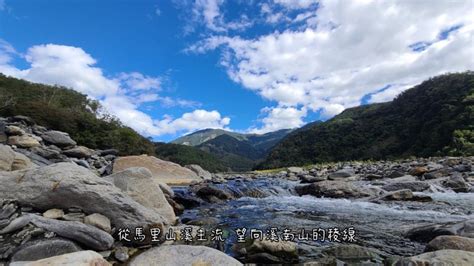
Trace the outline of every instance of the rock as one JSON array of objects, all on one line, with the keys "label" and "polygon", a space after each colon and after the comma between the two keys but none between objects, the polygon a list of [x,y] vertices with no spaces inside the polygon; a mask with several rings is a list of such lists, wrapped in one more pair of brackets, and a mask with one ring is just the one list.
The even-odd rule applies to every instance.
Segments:
[{"label": "rock", "polygon": [[100,156],[105,156],[110,155],[117,156],[119,152],[117,149],[106,149],[108,150],[104,150],[98,151],[98,152]]},{"label": "rock", "polygon": [[161,182],[171,185],[176,185],[189,184],[194,181],[199,181],[203,180],[194,173],[194,172],[175,163],[170,162],[162,160],[152,156],[143,155],[139,156],[133,156],[121,157],[117,158],[114,162],[113,169],[113,173],[116,173],[132,167],[142,167],[146,168],[151,171],[154,178]]},{"label": "rock", "polygon": [[17,115],[12,117],[11,118],[10,116],[9,121],[14,122],[21,122],[25,124],[26,125],[31,126],[35,124],[34,120],[32,118],[25,116],[21,115]]},{"label": "rock", "polygon": [[94,226],[109,233],[112,231],[111,227],[111,223],[109,219],[106,216],[96,213],[89,215],[84,218],[84,223],[87,224]]},{"label": "rock", "polygon": [[304,172],[304,169],[300,167],[290,167],[288,168],[287,169],[288,173],[299,174]]},{"label": "rock", "polygon": [[8,139],[8,144],[10,145],[14,145],[18,147],[24,148],[28,148],[39,147],[40,145],[39,141],[31,136],[27,134],[20,136],[10,136]]},{"label": "rock", "polygon": [[102,255],[96,252],[92,251],[78,251],[80,252],[75,252],[47,258],[31,262],[20,262],[9,264],[12,266],[55,266],[64,265],[87,266],[107,266],[112,265],[103,259]]},{"label": "rock", "polygon": [[42,166],[49,165],[53,163],[49,160],[44,158],[39,155],[38,155],[31,151],[24,149],[17,149],[16,152],[24,155],[30,159],[35,165]]},{"label": "rock", "polygon": [[80,208],[87,213],[100,213],[108,217],[116,227],[124,225],[129,226],[137,225],[142,226],[149,224],[157,225],[163,222],[164,218],[154,210],[144,207],[111,183],[97,176],[85,168],[77,166],[71,163],[59,163],[25,171],[5,172],[0,172],[0,195],[17,200],[19,204],[33,207],[40,210],[47,210],[53,208],[67,209],[71,207],[76,207]]},{"label": "rock", "polygon": [[222,190],[216,187],[209,185],[205,186],[204,186],[197,189],[196,194],[198,196],[201,198],[210,202],[212,201],[212,197],[214,197],[221,200],[228,200],[233,198],[233,197],[229,192],[225,191]]},{"label": "rock", "polygon": [[351,176],[355,175],[354,170],[351,168],[347,168],[336,171],[330,174],[329,175],[329,179],[334,180],[334,179],[343,178],[351,177]]},{"label": "rock", "polygon": [[20,136],[25,134],[25,131],[19,127],[11,125],[10,126],[6,126],[6,130],[5,131],[8,135],[13,136]]},{"label": "rock", "polygon": [[12,255],[11,261],[33,261],[64,254],[69,253],[77,252],[83,250],[73,242],[66,239],[54,238],[52,239],[44,239],[32,241],[27,243],[20,246],[16,252]]},{"label": "rock", "polygon": [[118,260],[122,262],[124,262],[128,260],[129,259],[128,248],[123,246],[115,249],[114,253],[114,257]]},{"label": "rock", "polygon": [[393,265],[463,265],[468,266],[473,265],[474,261],[474,252],[463,251],[459,250],[452,250],[448,249],[446,250],[440,250],[432,252],[425,253],[415,256],[407,258],[403,258],[394,263]]},{"label": "rock", "polygon": [[64,211],[60,209],[50,209],[43,213],[43,217],[53,219],[61,219],[64,215]]},{"label": "rock", "polygon": [[442,183],[442,185],[446,187],[451,189],[456,192],[469,192],[470,188],[469,184],[466,182],[465,181],[463,177],[459,175],[455,176],[454,176],[447,180]]},{"label": "rock", "polygon": [[438,224],[434,224],[417,227],[411,229],[405,234],[409,239],[420,242],[428,242],[438,236],[445,235],[456,235],[466,237],[474,238],[474,219],[456,223]]},{"label": "rock", "polygon": [[63,154],[69,157],[78,158],[89,158],[93,153],[94,152],[90,149],[86,147],[82,146],[78,146],[71,149],[65,150],[64,149]]},{"label": "rock", "polygon": [[58,131],[47,131],[41,135],[42,139],[47,142],[51,144],[53,144],[59,147],[64,147],[75,146],[77,143],[69,137],[69,134],[64,132]]},{"label": "rock", "polygon": [[431,186],[427,183],[422,181],[412,181],[410,182],[395,182],[382,186],[382,190],[383,189],[387,191],[394,191],[399,190],[408,189],[412,191],[423,191],[429,188]]},{"label": "rock", "polygon": [[200,177],[205,180],[211,180],[212,178],[212,174],[209,172],[205,170],[200,166],[195,164],[190,164],[192,165],[186,165],[185,167],[191,170],[195,173]]},{"label": "rock", "polygon": [[446,249],[461,250],[467,251],[474,252],[474,240],[473,238],[469,238],[457,236],[439,236],[430,241],[426,247],[425,252],[440,250]]},{"label": "rock", "polygon": [[270,241],[265,239],[263,240],[255,240],[251,245],[246,248],[247,253],[251,254],[260,253],[267,253],[271,255],[291,261],[293,259],[297,259],[298,257],[297,246],[295,242],[282,242],[284,241],[276,242]]},{"label": "rock", "polygon": [[0,171],[10,171],[16,155],[14,151],[8,146],[6,145],[0,144]]},{"label": "rock", "polygon": [[381,263],[383,261],[377,251],[369,248],[356,245],[352,244],[346,245],[338,245],[328,248],[323,251],[324,253],[334,257],[339,260],[343,261],[350,264],[354,264],[368,261],[377,262]]},{"label": "rock", "polygon": [[390,178],[396,178],[405,176],[405,172],[404,172],[400,170],[395,170],[391,172],[388,176]]},{"label": "rock", "polygon": [[139,167],[133,167],[120,172],[117,172],[104,178],[112,183],[136,201],[142,205],[153,210],[158,213],[163,217],[166,224],[174,224],[176,220],[176,217],[173,209],[167,201],[161,189],[158,181],[153,177],[151,172],[147,168]]},{"label": "rock", "polygon": [[175,245],[170,245],[166,246],[162,246],[150,249],[133,258],[130,263],[130,266],[153,265],[181,266],[184,265],[193,265],[197,266],[200,265],[205,266],[216,265],[224,265],[233,266],[242,265],[240,262],[233,258],[218,250],[203,246]]},{"label": "rock", "polygon": [[92,226],[83,224],[83,223],[71,221],[62,221],[53,219],[49,219],[44,217],[32,214],[26,214],[14,220],[6,227],[0,230],[0,234],[4,234],[13,232],[25,226],[30,223],[38,227],[48,231],[53,232],[60,236],[76,241],[87,247],[97,250],[106,250],[111,248],[114,242],[113,237],[109,234]]},{"label": "rock", "polygon": [[428,172],[428,168],[426,167],[415,167],[411,169],[410,168],[409,174],[415,176],[421,176],[425,173]]},{"label": "rock", "polygon": [[357,188],[350,182],[338,181],[320,181],[322,182],[313,183],[309,185],[295,187],[296,192],[301,196],[304,195],[312,195],[318,197],[343,198],[371,196],[366,192]]},{"label": "rock", "polygon": [[392,192],[387,194],[382,197],[383,200],[393,200],[397,201],[410,200],[413,198],[413,194],[411,190],[407,189],[402,189],[404,190],[400,190]]},{"label": "rock", "polygon": [[430,202],[434,200],[428,195],[416,193],[414,193],[412,199],[411,199],[412,201],[425,202]]},{"label": "rock", "polygon": [[61,153],[58,151],[57,150],[46,147],[36,147],[31,149],[35,154],[39,154],[38,155],[47,159],[60,159],[61,157]]},{"label": "rock", "polygon": [[303,175],[300,177],[301,183],[313,183],[323,181],[327,179],[323,177],[317,177],[309,175]]},{"label": "rock", "polygon": [[370,180],[378,180],[383,178],[383,176],[382,175],[374,174],[369,174],[365,176],[365,179]]},{"label": "rock", "polygon": [[174,198],[172,199],[177,203],[183,205],[184,207],[188,209],[200,206],[204,202],[200,199],[199,198],[184,194],[176,193]]},{"label": "rock", "polygon": [[12,165],[11,168],[12,171],[19,170],[21,170],[31,168],[35,166],[31,161],[29,158],[22,154],[17,152],[15,152],[15,157]]},{"label": "rock", "polygon": [[63,219],[67,221],[73,221],[84,222],[85,214],[83,213],[68,213],[63,216]]}]

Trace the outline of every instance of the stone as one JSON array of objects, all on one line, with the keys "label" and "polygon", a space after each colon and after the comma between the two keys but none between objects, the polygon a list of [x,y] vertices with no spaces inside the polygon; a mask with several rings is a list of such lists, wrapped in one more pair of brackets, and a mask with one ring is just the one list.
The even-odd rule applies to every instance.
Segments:
[{"label": "stone", "polygon": [[301,183],[313,183],[323,181],[327,179],[323,177],[319,177],[308,175],[304,175],[300,176]]},{"label": "stone", "polygon": [[73,240],[95,250],[106,250],[111,248],[114,242],[113,237],[109,234],[92,226],[83,224],[83,223],[72,221],[63,221],[47,218],[33,214],[27,214],[15,219],[6,227],[0,230],[0,234],[4,234],[13,232],[24,227],[30,223],[39,228],[55,233],[60,236]]},{"label": "stone", "polygon": [[111,264],[104,259],[101,254],[93,251],[87,250],[89,251],[80,251],[47,258],[31,262],[16,262],[9,264],[12,266],[46,266],[63,265],[86,266],[110,266]]},{"label": "stone", "polygon": [[437,237],[430,241],[426,247],[425,252],[427,252],[446,249],[461,250],[467,251],[474,252],[474,240],[473,238],[469,238],[457,236],[442,235]]},{"label": "stone", "polygon": [[474,261],[474,252],[455,250],[445,249],[447,250],[440,250],[432,252],[425,253],[407,258],[403,258],[394,263],[393,265],[463,265],[468,266],[473,265]]},{"label": "stone", "polygon": [[196,164],[192,164],[190,165],[186,165],[185,167],[191,170],[195,173],[200,177],[205,180],[211,180],[212,178],[212,174],[206,170],[205,170],[200,166]]},{"label": "stone", "polygon": [[31,161],[29,158],[22,154],[17,152],[15,152],[15,157],[12,165],[11,168],[12,171],[18,170],[22,170],[30,168],[35,167],[35,166]]},{"label": "stone", "polygon": [[69,134],[64,132],[51,130],[44,133],[41,136],[43,140],[51,144],[55,145],[59,147],[64,147],[75,146],[77,143],[73,140],[70,138]]},{"label": "stone", "polygon": [[11,118],[10,116],[9,121],[14,122],[22,122],[26,125],[31,126],[35,124],[34,120],[32,118],[22,115],[17,115],[12,117]]},{"label": "stone", "polygon": [[470,188],[469,184],[466,182],[465,181],[463,177],[459,175],[455,176],[454,176],[447,180],[442,183],[442,185],[453,190],[455,192],[469,192]]},{"label": "stone", "polygon": [[218,250],[203,246],[177,245],[167,245],[154,248],[152,248],[140,254],[132,259],[129,266],[154,265],[180,266],[184,265],[205,266],[217,265],[238,266],[242,265],[240,262],[233,258]]},{"label": "stone", "polygon": [[357,197],[361,197],[370,196],[370,194],[356,187],[350,182],[338,181],[320,181],[322,182],[313,183],[308,185],[295,187],[296,192],[301,196],[304,195],[310,195],[318,197],[343,198]]},{"label": "stone", "polygon": [[165,195],[167,195],[172,198],[174,197],[174,192],[167,184],[160,182],[159,181],[159,186],[161,190],[162,190]]},{"label": "stone", "polygon": [[173,209],[167,201],[162,190],[161,190],[159,182],[153,177],[151,172],[147,168],[139,167],[133,167],[120,172],[117,172],[109,176],[104,177],[104,179],[112,183],[140,204],[158,213],[163,217],[166,224],[174,224],[176,220],[176,217]]},{"label": "stone", "polygon": [[57,150],[46,147],[36,147],[31,149],[34,153],[38,155],[47,159],[60,159],[61,157],[61,153],[58,151]]},{"label": "stone", "polygon": [[43,210],[47,210],[53,208],[67,209],[73,207],[80,208],[86,213],[100,213],[108,217],[114,226],[118,227],[123,226],[144,226],[149,224],[156,225],[162,224],[165,220],[156,210],[145,207],[123,192],[111,183],[99,177],[90,171],[84,168],[71,163],[59,163],[47,166],[20,171],[8,172],[0,172],[0,195],[6,198],[13,198],[21,205],[32,206],[36,209]]},{"label": "stone", "polygon": [[411,190],[407,189],[402,189],[404,190],[398,190],[387,194],[382,197],[383,200],[393,200],[398,201],[411,200],[413,197],[413,193]]},{"label": "stone", "polygon": [[77,252],[83,250],[73,242],[69,240],[65,239],[57,238],[51,239],[45,239],[37,240],[29,242],[18,247],[16,252],[12,255],[11,261],[33,261],[64,254],[69,253]]},{"label": "stone", "polygon": [[365,176],[365,179],[370,180],[376,180],[383,179],[383,176],[382,175],[374,174],[369,174]]},{"label": "stone", "polygon": [[121,157],[117,158],[114,162],[113,169],[113,173],[116,173],[132,167],[143,167],[148,169],[152,174],[154,178],[169,185],[180,185],[189,184],[194,181],[201,181],[202,179],[195,173],[189,169],[181,166],[175,163],[170,162],[162,160],[152,156],[143,155],[139,156],[131,156]]},{"label": "stone", "polygon": [[355,175],[354,170],[351,168],[346,168],[337,171],[330,174],[328,178],[332,180],[334,179],[343,178],[351,177],[351,176]]},{"label": "stone", "polygon": [[6,145],[0,144],[0,171],[10,171],[16,155],[14,151],[8,146]]},{"label": "stone", "polygon": [[114,257],[121,262],[124,262],[128,260],[129,258],[128,249],[129,248],[121,246],[123,247],[117,247],[114,252]]},{"label": "stone", "polygon": [[96,213],[89,215],[84,218],[84,223],[87,224],[94,226],[104,231],[109,233],[112,231],[111,227],[111,223],[109,219],[106,216]]},{"label": "stone", "polygon": [[346,245],[338,245],[328,248],[323,251],[324,253],[334,257],[339,260],[349,263],[354,263],[368,261],[377,262],[381,262],[382,259],[376,250],[361,246],[353,244]]},{"label": "stone", "polygon": [[300,167],[290,167],[288,168],[287,169],[288,173],[299,174],[299,173],[303,173],[304,171],[304,169]]},{"label": "stone", "polygon": [[44,216],[42,217],[53,219],[59,219],[63,218],[64,214],[64,211],[61,209],[50,209],[48,210],[42,214]]},{"label": "stone", "polygon": [[474,219],[471,219],[460,222],[455,223],[437,224],[433,224],[416,227],[411,229],[407,231],[405,235],[411,240],[422,242],[428,242],[438,236],[445,235],[456,235],[465,237],[474,238]]},{"label": "stone", "polygon": [[428,172],[428,168],[426,167],[415,167],[411,169],[410,168],[409,174],[415,176],[421,176],[427,172]]},{"label": "stone", "polygon": [[284,242],[282,241],[278,242],[274,242],[269,240],[263,239],[265,240],[255,240],[251,245],[246,248],[247,253],[267,253],[277,257],[294,258],[298,258],[297,246],[295,242]]},{"label": "stone", "polygon": [[31,135],[25,134],[26,135],[16,136],[10,136],[8,139],[8,144],[10,145],[14,145],[18,147],[25,148],[30,148],[37,147],[41,146],[41,145],[37,139],[32,137]]},{"label": "stone", "polygon": [[19,127],[11,125],[10,126],[6,126],[6,130],[5,131],[8,135],[13,136],[20,136],[25,134],[25,131]]},{"label": "stone", "polygon": [[63,218],[64,220],[69,221],[73,221],[84,222],[85,214],[83,213],[68,213],[63,216]]},{"label": "stone", "polygon": [[119,152],[117,149],[109,149],[105,150],[102,150],[98,151],[98,154],[101,156],[105,156],[110,155],[117,156]]},{"label": "stone", "polygon": [[396,178],[405,176],[405,172],[404,172],[400,170],[395,170],[391,172],[388,176],[388,178]]},{"label": "stone", "polygon": [[212,197],[214,197],[221,200],[228,200],[233,198],[233,196],[228,192],[211,185],[206,185],[208,186],[203,186],[198,188],[196,192],[196,195],[201,198],[210,202],[212,201]]},{"label": "stone", "polygon": [[399,190],[408,189],[412,191],[418,191],[416,192],[423,191],[429,189],[430,185],[428,183],[421,181],[413,181],[409,182],[393,182],[383,186],[381,188],[387,191],[395,191]]},{"label": "stone", "polygon": [[65,150],[62,153],[67,156],[69,157],[78,158],[90,158],[93,153],[94,152],[90,149],[86,147],[82,146],[78,146],[71,149]]},{"label": "stone", "polygon": [[37,154],[31,151],[24,149],[17,149],[16,152],[24,155],[29,158],[32,162],[33,163],[38,166],[43,166],[52,164],[53,162],[45,158],[44,158]]}]

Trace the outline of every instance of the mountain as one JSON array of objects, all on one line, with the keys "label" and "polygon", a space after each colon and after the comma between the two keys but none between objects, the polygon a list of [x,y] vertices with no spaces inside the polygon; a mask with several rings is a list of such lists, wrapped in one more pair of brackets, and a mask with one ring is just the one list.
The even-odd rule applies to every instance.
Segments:
[{"label": "mountain", "polygon": [[120,154],[126,155],[141,154],[154,154],[154,147],[153,143],[130,128],[125,126],[117,119],[108,115],[99,114],[100,106],[99,102],[90,99],[85,95],[64,87],[39,84],[6,76],[0,73],[0,115],[5,117],[19,115],[24,115],[32,118],[37,124],[52,129],[66,132],[81,145],[94,149],[105,149],[114,148],[119,150]]},{"label": "mountain", "polygon": [[214,155],[201,150],[195,147],[177,144],[167,143],[161,143],[155,143],[156,150],[155,148],[156,157],[165,160],[174,162],[179,164],[183,166],[190,164],[197,164],[206,170],[213,172],[222,172],[230,170],[228,165]]},{"label": "mountain", "polygon": [[[216,157],[227,167],[235,171],[246,171],[251,169],[265,157],[271,148],[292,131],[290,128],[264,134],[244,134],[218,129],[204,129],[182,137],[171,142],[174,144],[193,146]],[[176,157],[181,157],[180,153],[173,156]]]},{"label": "mountain", "polygon": [[426,157],[436,155],[474,155],[474,72],[469,71],[464,73],[448,74],[432,78],[404,92],[391,102],[366,105],[348,109],[327,122],[306,126],[304,130],[298,130],[289,135],[272,149],[265,161],[258,165],[257,169],[274,168],[293,165],[302,165],[323,162],[353,160],[386,159],[413,156]]}]

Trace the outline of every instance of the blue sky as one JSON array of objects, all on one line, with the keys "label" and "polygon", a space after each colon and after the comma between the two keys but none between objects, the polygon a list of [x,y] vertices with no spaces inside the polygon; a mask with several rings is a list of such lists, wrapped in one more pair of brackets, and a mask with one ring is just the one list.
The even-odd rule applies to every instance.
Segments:
[{"label": "blue sky", "polygon": [[390,100],[399,93],[429,77],[447,72],[464,71],[473,68],[473,1],[344,1],[288,0],[244,1],[209,0],[181,1],[121,0],[117,1],[41,0],[0,0],[0,73],[43,83],[66,85],[101,101],[107,111],[138,131],[157,140],[169,141],[183,134],[207,127],[224,128],[244,132],[263,133],[283,128],[297,127],[314,120],[330,118],[347,108],[363,104]]}]

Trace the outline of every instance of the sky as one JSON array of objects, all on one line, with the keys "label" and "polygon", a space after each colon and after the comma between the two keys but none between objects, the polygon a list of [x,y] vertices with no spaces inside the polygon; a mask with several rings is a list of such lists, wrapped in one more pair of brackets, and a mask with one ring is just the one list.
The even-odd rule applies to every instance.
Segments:
[{"label": "sky", "polygon": [[474,70],[474,0],[260,0],[171,0],[167,1],[137,0],[0,0],[0,72],[6,75],[41,83],[67,86],[101,102],[103,111],[113,115],[140,133],[159,141],[170,141],[182,135],[204,128],[219,128],[248,133],[264,133],[286,128],[295,128],[316,120],[327,120],[348,108],[369,103],[390,101],[400,93],[430,77],[449,72]]}]

